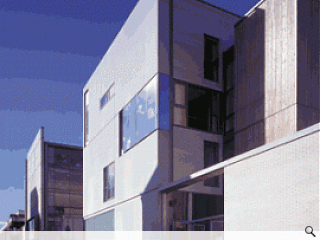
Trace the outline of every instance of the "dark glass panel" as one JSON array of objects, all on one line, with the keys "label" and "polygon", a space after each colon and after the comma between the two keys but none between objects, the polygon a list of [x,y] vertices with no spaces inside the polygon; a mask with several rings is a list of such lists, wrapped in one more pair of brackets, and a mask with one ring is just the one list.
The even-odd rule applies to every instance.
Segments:
[{"label": "dark glass panel", "polygon": [[[218,151],[219,153],[219,147],[218,143],[208,142],[205,141],[204,144],[204,168],[210,167],[211,166],[219,162],[219,156]],[[219,187],[219,176],[217,176],[210,179],[204,181],[204,185],[206,186],[215,187]]]},{"label": "dark glass panel", "polygon": [[211,116],[210,111],[210,95],[207,91],[193,87],[189,87],[188,96],[188,125],[189,127],[201,130],[209,131],[209,121]]}]

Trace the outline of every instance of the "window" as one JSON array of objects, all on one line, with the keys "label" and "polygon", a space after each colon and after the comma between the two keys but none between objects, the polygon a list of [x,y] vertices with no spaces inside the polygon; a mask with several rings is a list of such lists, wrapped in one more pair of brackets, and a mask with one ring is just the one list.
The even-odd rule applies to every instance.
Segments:
[{"label": "window", "polygon": [[196,129],[213,132],[218,132],[220,129],[219,123],[220,125],[220,94],[212,90],[191,85],[176,83],[175,86],[175,93],[174,100],[175,98],[174,113],[174,124],[182,126],[185,126]]},{"label": "window", "polygon": [[121,144],[120,155],[128,150],[144,138],[155,130],[157,126],[158,108],[157,109],[158,101],[158,86],[156,79],[154,79],[145,86],[124,108],[121,112],[120,116],[121,118],[120,122],[121,126],[120,127]]},{"label": "window", "polygon": [[87,90],[84,95],[84,147],[86,147],[89,141],[89,93]]},{"label": "window", "polygon": [[111,99],[114,95],[114,85],[113,83],[101,99],[100,102],[100,109],[102,109]]},{"label": "window", "polygon": [[219,74],[218,75],[219,63],[219,40],[210,36],[206,35],[205,34],[204,41],[204,78],[205,78],[212,81],[218,82],[218,78]]},{"label": "window", "polygon": [[103,169],[103,201],[106,201],[114,197],[115,191],[115,164],[113,163]]},{"label": "window", "polygon": [[[211,166],[219,162],[219,144],[217,143],[209,142],[205,141],[204,144],[204,168],[210,167]],[[205,179],[204,185],[206,186],[215,187],[219,187],[219,176],[217,176],[210,179],[206,180]]]},{"label": "window", "polygon": [[224,99],[224,105],[225,103],[224,112],[224,132],[226,133],[230,132],[234,130],[234,71],[234,48],[232,47],[225,52],[224,51],[223,57],[224,65],[223,63],[224,73],[224,92],[225,90]]},{"label": "window", "polygon": [[85,220],[85,231],[114,231],[114,210],[112,210],[110,211],[105,213]]},{"label": "window", "polygon": [[235,117],[234,110],[234,102],[235,98],[234,93],[234,48],[233,46],[223,53],[223,65],[224,87],[224,110],[223,114],[224,122],[224,135],[223,154],[223,158],[226,159],[233,157],[234,155],[235,144],[234,139]]}]

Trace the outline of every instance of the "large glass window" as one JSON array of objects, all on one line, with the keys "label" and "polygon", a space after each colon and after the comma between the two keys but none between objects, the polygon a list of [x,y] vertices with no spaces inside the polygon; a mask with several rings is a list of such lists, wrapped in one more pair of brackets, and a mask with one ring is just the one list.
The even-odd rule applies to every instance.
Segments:
[{"label": "large glass window", "polygon": [[220,129],[220,93],[204,88],[198,86],[176,83],[175,86],[175,91],[174,120],[174,124],[182,126],[185,126],[196,129],[213,132],[218,132]]},{"label": "large glass window", "polygon": [[103,169],[103,201],[106,201],[114,197],[115,191],[115,164],[113,163]]},{"label": "large glass window", "polygon": [[86,147],[89,141],[89,93],[87,90],[84,95],[84,147]]},{"label": "large glass window", "polygon": [[220,215],[224,213],[224,197],[222,196],[217,195],[197,194],[193,194],[193,198],[192,219],[194,220],[199,219],[211,216]]},{"label": "large glass window", "polygon": [[89,219],[85,220],[85,231],[114,231],[114,210],[112,210],[110,211],[105,213]]},{"label": "large glass window", "polygon": [[120,115],[121,119],[122,126],[120,126],[121,130],[121,134],[122,140],[121,145],[122,153],[126,151],[149,134],[156,129],[157,125],[157,117],[158,113],[157,104],[157,81],[153,80],[142,89],[126,106]]},{"label": "large glass window", "polygon": [[219,63],[219,40],[208,35],[205,35],[204,38],[204,78],[217,82],[218,82],[218,78],[219,74],[218,75]]},{"label": "large glass window", "polygon": [[83,230],[82,224],[78,225],[71,224],[74,221],[69,219],[82,218],[82,214],[83,200],[82,195],[83,183],[82,176],[83,172],[82,163],[83,160],[82,155],[82,149],[71,149],[58,146],[57,145],[48,143],[45,148],[46,160],[46,183],[46,212],[45,210],[46,218],[46,230],[51,231],[62,231],[67,225],[73,231]]},{"label": "large glass window", "polygon": [[169,130],[170,126],[170,97],[169,76],[162,74],[158,74],[159,78],[156,78],[151,81],[139,92],[136,95],[123,109],[119,114],[120,132],[119,134],[120,138],[120,148],[119,155],[121,155],[150,134],[157,128]]}]

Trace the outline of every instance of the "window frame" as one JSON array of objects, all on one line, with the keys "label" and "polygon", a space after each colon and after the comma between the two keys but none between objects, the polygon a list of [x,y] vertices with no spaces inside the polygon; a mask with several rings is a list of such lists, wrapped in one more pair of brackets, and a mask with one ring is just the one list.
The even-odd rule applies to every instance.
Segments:
[{"label": "window frame", "polygon": [[[207,34],[204,34],[204,63],[203,67],[204,75],[203,75],[205,80],[206,79],[210,81],[219,83],[219,76],[220,68],[219,64],[220,52],[220,41],[218,38],[211,36]],[[214,58],[214,56],[212,56],[212,59],[209,59],[206,53],[208,51],[206,51],[208,47],[207,42],[210,41],[211,41],[216,43],[217,47],[217,58]],[[207,67],[208,63],[212,64],[212,78],[208,77],[208,70],[205,70],[209,67]],[[215,79],[215,75],[214,66],[216,66],[216,81]]]},{"label": "window frame", "polygon": [[[223,103],[225,106],[225,110],[223,114],[224,123],[224,127],[223,129],[225,134],[232,132],[235,130],[234,121],[235,123],[235,111],[234,107],[235,95],[235,80],[234,76],[235,64],[234,52],[234,48],[233,46],[226,50],[223,54],[223,69],[224,89],[224,94]],[[233,76],[230,84],[228,84],[227,73],[228,67],[232,64],[233,71],[232,69]],[[227,111],[227,106],[229,102],[227,98],[231,96],[231,101],[233,105],[232,105],[229,114]],[[231,121],[232,125],[229,130],[228,128],[227,130],[227,125],[226,123],[227,121]]]},{"label": "window frame", "polygon": [[90,95],[89,94],[89,90],[86,90],[84,94],[84,110],[83,108],[84,114],[84,121],[83,125],[84,129],[84,135],[83,144],[85,148],[88,145],[89,141],[89,99]]},{"label": "window frame", "polygon": [[[222,118],[221,105],[222,95],[219,91],[201,86],[189,83],[174,79],[174,93],[175,95],[175,90],[176,84],[185,86],[185,105],[177,104],[175,101],[175,96],[174,94],[173,113],[173,125],[189,129],[200,131],[209,132],[215,134],[221,134],[222,128],[222,121],[221,116]],[[189,106],[188,102],[189,96],[189,88],[194,88],[206,91],[206,92],[210,92],[211,97],[210,114],[210,120],[208,123],[208,129],[210,130],[205,130],[192,127],[189,126]],[[185,110],[186,120],[186,125],[182,125],[175,123],[175,118],[174,109],[177,109],[175,108],[183,109]],[[218,117],[213,111],[213,99],[215,93],[217,95],[218,107]],[[217,131],[213,131],[213,128],[212,123],[213,117],[216,117],[218,122],[217,123]]]},{"label": "window frame", "polygon": [[105,93],[100,99],[100,110],[102,110],[107,103],[115,96],[115,93],[113,88],[115,84],[113,82]]},{"label": "window frame", "polygon": [[[115,162],[112,162],[107,166],[103,168],[103,202],[106,202],[110,200],[114,199],[115,195]],[[114,168],[114,174],[113,185],[110,191],[109,186],[109,170],[111,166]]]},{"label": "window frame", "polygon": [[[220,145],[218,142],[214,142],[206,141],[206,139],[203,143],[203,147],[204,159],[203,157],[204,169],[205,169],[221,162],[220,160],[219,153],[220,149]],[[216,155],[217,161],[210,165],[206,164],[206,158],[205,154],[206,144],[212,144],[213,146],[216,150]],[[204,181],[204,186],[211,187],[219,188],[221,186],[220,181],[220,176],[215,176],[215,177],[208,179]],[[217,182],[217,184],[218,185],[214,185],[216,183],[215,182]],[[214,183],[214,184],[211,183],[214,182]]]}]

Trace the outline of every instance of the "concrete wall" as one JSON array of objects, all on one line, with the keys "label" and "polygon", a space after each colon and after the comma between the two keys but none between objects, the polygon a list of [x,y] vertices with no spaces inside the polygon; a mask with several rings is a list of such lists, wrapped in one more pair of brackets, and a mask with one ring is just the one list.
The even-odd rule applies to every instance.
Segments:
[{"label": "concrete wall", "polygon": [[[235,29],[236,47],[236,123],[236,155],[267,143],[269,143],[316,123],[319,122],[319,21],[319,2],[311,0],[295,0],[291,1],[283,0],[267,0],[262,2],[255,8],[247,14],[245,19],[237,24]],[[242,139],[249,139],[243,142]]]},{"label": "concrete wall", "polygon": [[270,231],[304,231],[306,226],[312,226],[316,232],[319,230],[319,149],[320,125],[316,124],[306,129],[272,143],[263,146],[233,158],[235,163],[224,169],[224,177],[225,181],[224,198],[225,196],[224,206],[225,216],[224,227],[225,231],[246,230],[255,231],[259,230]]},{"label": "concrete wall", "polygon": [[[159,68],[158,57],[159,46],[158,41],[158,18],[159,4],[157,0],[140,0],[136,6],[88,82],[84,88],[84,92],[89,91],[89,144],[84,150],[84,218],[87,219],[98,214],[115,209],[116,230],[132,229],[132,222],[137,221],[132,230],[145,230],[141,221],[133,220],[142,214],[138,211],[130,221],[124,220],[120,224],[126,213],[125,209],[134,207],[138,209],[137,202],[142,209],[150,203],[141,202],[141,194],[158,187],[159,180],[157,175],[158,159],[158,135],[156,131],[119,157],[119,113],[150,80],[158,77],[157,73]],[[107,166],[115,161],[115,197],[103,203],[103,168]],[[107,90],[115,82],[115,96],[100,110],[100,100]],[[157,215],[155,221],[159,221],[161,215]],[[144,219],[144,223],[153,224]]]},{"label": "concrete wall", "polygon": [[129,200],[116,207],[115,226],[115,230],[118,231],[161,231],[161,212],[160,195],[158,191],[150,191],[152,192],[145,193],[135,198]]},{"label": "concrete wall", "polygon": [[40,221],[40,230],[44,230],[44,215],[43,208],[44,200],[43,202],[44,187],[43,176],[44,172],[43,170],[44,164],[43,166],[44,152],[44,129],[45,128],[41,127],[38,132],[28,152],[27,157],[27,181],[26,202],[27,206],[26,207],[26,220],[28,220],[35,215],[39,215]]},{"label": "concrete wall", "polygon": [[[223,76],[222,65],[222,52],[226,50],[234,44],[234,29],[233,25],[241,18],[234,14],[228,13],[222,10],[201,2],[192,0],[173,0],[173,57],[173,77],[180,80],[206,87],[213,88],[222,91]],[[220,66],[219,83],[213,82],[204,78],[204,33],[220,39],[220,58],[219,62]]]},{"label": "concrete wall", "polygon": [[[240,19],[240,17],[199,1],[189,0],[173,0],[173,78],[183,81],[219,91],[223,91],[223,71],[222,67],[223,59],[223,51],[225,51],[234,44],[234,29],[233,25]],[[204,141],[218,142],[220,145],[219,156],[222,162],[223,141],[221,136],[201,131],[183,128],[174,125],[173,130],[173,179],[174,181],[204,168]],[[219,47],[219,83],[204,79],[204,34],[207,34],[220,40]],[[200,183],[186,189],[185,190],[196,192],[222,194],[221,190],[209,187],[205,187]]]},{"label": "concrete wall", "polygon": [[[118,143],[117,139],[118,135],[115,131],[118,125],[118,118],[114,118],[101,132],[98,136],[97,135],[83,151],[84,156],[83,169],[83,202],[83,209],[84,219],[89,214],[94,213],[110,204],[114,203],[115,200],[111,200],[104,203],[103,200],[103,169],[111,163],[115,161],[118,151]],[[117,176],[117,163],[115,166],[116,178]],[[117,187],[115,190],[115,194],[117,194]],[[118,184],[116,179],[115,184]]]},{"label": "concrete wall", "polygon": [[[186,1],[174,0],[174,32],[170,34],[170,4],[168,0],[141,0],[135,8],[84,88],[84,92],[89,91],[89,144],[84,149],[84,216],[85,220],[110,210],[115,209],[116,230],[160,230],[160,212],[155,212],[154,208],[158,203],[153,201],[159,197],[156,190],[160,185],[172,181],[172,130],[157,130],[119,157],[119,113],[150,80],[159,78],[159,73],[170,75],[171,42],[170,37],[173,33],[175,56],[175,77],[187,81],[222,91],[222,83],[213,83],[203,78],[203,72],[204,32],[221,39],[220,51],[222,57],[222,51],[233,44],[233,24],[238,20],[238,16],[233,15],[196,1]],[[115,161],[115,198],[103,203],[103,168]],[[100,100],[107,90],[115,82],[115,96],[100,110]],[[133,208],[142,209],[142,217],[140,210],[134,210],[133,218],[135,222],[132,228],[132,221],[124,219],[126,212]],[[203,160],[200,165],[196,162],[196,167],[187,167],[182,171],[191,172],[203,168]],[[197,131],[196,135],[200,138],[203,144],[201,132]],[[215,30],[211,30],[213,24],[217,26]],[[189,24],[190,30],[184,27]],[[222,66],[220,80],[222,81]],[[190,71],[186,74],[184,73],[186,69]],[[193,134],[185,136],[191,138]],[[208,139],[213,138],[210,133]],[[154,197],[145,197],[149,194]],[[194,42],[190,46],[190,40]]]},{"label": "concrete wall", "polygon": [[[296,38],[297,24],[296,1],[277,0],[268,0],[263,2],[248,14],[244,20],[237,24],[235,30],[236,70],[236,135],[235,139],[236,145],[236,155],[293,133],[296,131],[296,121],[295,112],[297,80],[296,71]],[[248,141],[242,141],[242,139],[248,139]]]},{"label": "concrete wall", "polygon": [[319,56],[320,58],[319,49],[319,23],[319,0],[297,0],[298,22],[297,20],[298,28],[298,37],[297,41],[298,55],[298,64],[297,73],[298,79],[297,86],[298,84],[297,101],[297,129],[300,130],[318,122],[319,122],[320,106],[319,108],[320,101],[319,97],[320,93],[319,76]]},{"label": "concrete wall", "polygon": [[[223,147],[223,143],[222,136],[199,131],[195,130],[192,130],[174,126],[173,129],[173,161],[173,180],[175,181],[179,179],[187,176],[191,174],[204,168],[204,141],[215,142],[219,143],[219,158],[222,162]],[[201,182],[184,189],[185,191],[189,191],[197,193],[218,194],[223,194],[222,186],[219,188],[207,187],[203,185],[203,182]],[[222,175],[220,179],[222,182]]]},{"label": "concrete wall", "polygon": [[[99,132],[134,96],[157,73],[158,67],[158,7],[157,0],[141,0],[136,6],[99,64],[84,88],[84,92],[89,90],[89,133],[89,140],[95,137]],[[100,111],[100,100],[112,83],[115,83],[115,97]]]}]

